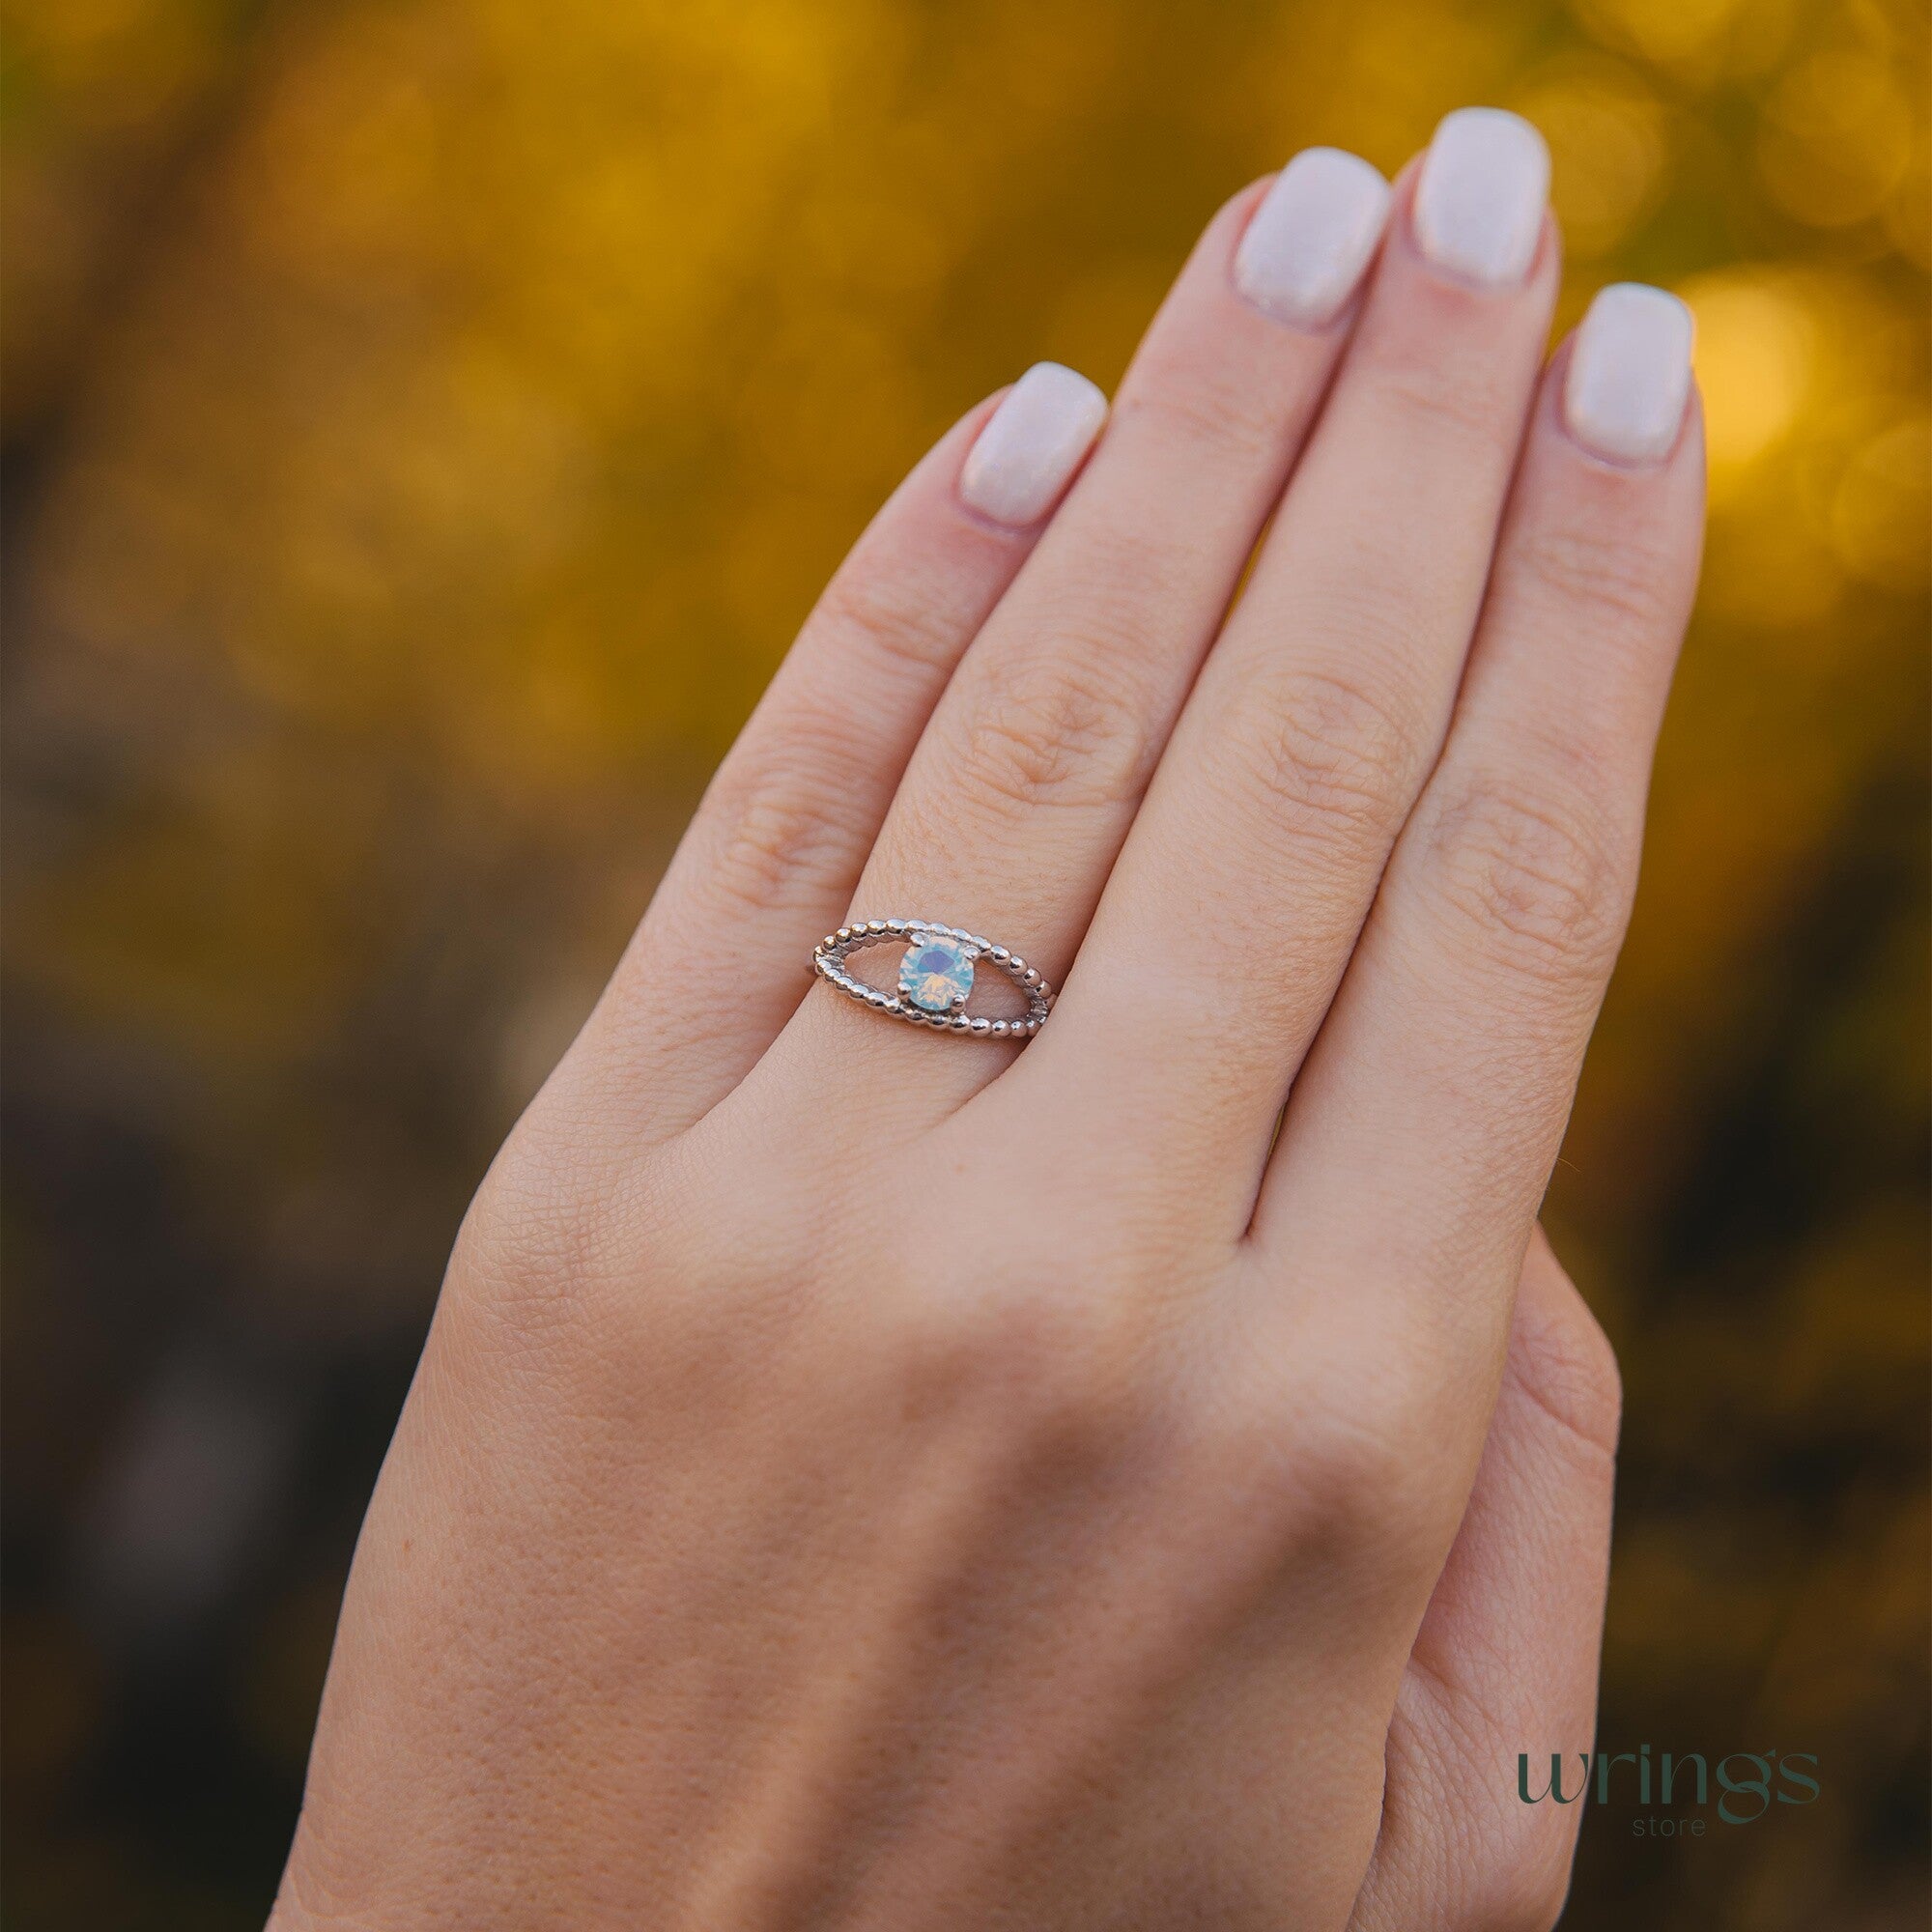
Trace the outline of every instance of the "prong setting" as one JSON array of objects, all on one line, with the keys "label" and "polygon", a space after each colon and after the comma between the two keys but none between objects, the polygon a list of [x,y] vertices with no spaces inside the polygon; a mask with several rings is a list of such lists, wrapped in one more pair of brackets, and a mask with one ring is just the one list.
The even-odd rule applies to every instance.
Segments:
[{"label": "prong setting", "polygon": [[[936,922],[915,919],[858,921],[828,935],[813,951],[811,965],[815,974],[847,997],[894,1019],[977,1038],[1031,1038],[1050,1014],[1055,995],[1047,981],[1020,956],[980,935]],[[1026,1014],[996,1019],[968,1014],[963,1010],[973,986],[973,967],[983,960],[999,970],[1028,1001]],[[898,941],[908,946],[896,994],[869,984],[849,972],[845,962],[853,952]],[[933,946],[932,972],[908,980],[909,964],[922,948]],[[945,996],[944,1008],[922,1003],[914,994],[923,992],[929,1002]]]}]

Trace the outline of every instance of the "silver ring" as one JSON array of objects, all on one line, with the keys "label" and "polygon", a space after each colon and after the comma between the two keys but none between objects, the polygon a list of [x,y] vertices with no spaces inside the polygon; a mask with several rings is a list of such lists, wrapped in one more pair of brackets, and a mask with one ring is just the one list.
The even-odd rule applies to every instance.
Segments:
[{"label": "silver ring", "polygon": [[[1032,1037],[1046,1021],[1055,997],[1049,983],[1018,954],[979,935],[933,921],[890,919],[857,923],[827,936],[812,952],[811,969],[838,991],[877,1011],[911,1024],[980,1037]],[[1024,1017],[988,1019],[963,1011],[973,988],[976,964],[989,961],[1026,996],[1029,1009]],[[864,948],[904,942],[895,994],[869,985],[845,970],[847,955]]]}]

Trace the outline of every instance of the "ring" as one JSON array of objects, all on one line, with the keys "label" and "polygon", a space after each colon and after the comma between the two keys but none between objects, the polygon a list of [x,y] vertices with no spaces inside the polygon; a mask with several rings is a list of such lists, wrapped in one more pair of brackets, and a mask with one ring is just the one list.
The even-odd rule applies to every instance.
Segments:
[{"label": "ring", "polygon": [[[1055,998],[1051,986],[1024,958],[980,935],[926,920],[889,919],[856,923],[825,937],[812,952],[811,970],[841,993],[886,1015],[913,1024],[977,1037],[1032,1037],[1045,1022]],[[1007,976],[1028,1000],[1027,1016],[996,1019],[967,1015],[963,1009],[973,989],[976,962],[986,960]],[[895,995],[867,984],[844,969],[847,956],[858,950],[899,941],[905,942]]]}]

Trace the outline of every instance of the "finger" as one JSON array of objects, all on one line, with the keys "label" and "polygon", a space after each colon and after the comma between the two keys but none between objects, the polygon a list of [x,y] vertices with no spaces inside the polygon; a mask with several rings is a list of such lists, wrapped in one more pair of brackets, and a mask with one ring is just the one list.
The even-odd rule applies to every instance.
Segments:
[{"label": "finger", "polygon": [[[1400,839],[1361,943],[1289,1105],[1253,1227],[1256,1243],[1285,1269],[1359,1283],[1347,1316],[1385,1357],[1414,1342],[1447,1350],[1440,1425],[1459,1429],[1456,1383],[1497,1359],[1518,1248],[1542,1198],[1634,893],[1651,756],[1697,572],[1702,510],[1702,437],[1690,379],[1690,315],[1662,292],[1624,289],[1603,294],[1546,381],[1457,715],[1437,767]],[[1622,432],[1609,419],[1605,392],[1622,387]]]},{"label": "finger", "polygon": [[[1618,1405],[1616,1366],[1608,1344],[1538,1230],[1523,1267],[1504,1378],[1463,1524],[1425,1615],[1388,1734],[1382,1832],[1351,1922],[1351,1932],[1405,1932],[1423,1924],[1452,1928],[1553,1926],[1564,1903],[1582,1806],[1580,1753],[1591,1753],[1608,1563]],[[1549,1789],[1551,1754],[1562,1759],[1561,1804]]]},{"label": "finger", "polygon": [[[1217,214],[1178,279],[1122,382],[1107,435],[1041,545],[968,655],[911,763],[854,901],[857,916],[933,918],[1010,944],[1056,979],[1076,946],[1167,732],[1310,424],[1346,334],[1350,296],[1378,238],[1388,189],[1368,164],[1321,150],[1296,158],[1268,191],[1253,187]],[[921,1031],[885,1025],[830,992],[800,1014],[798,1047],[810,1056],[842,1055],[863,1037],[869,1066],[889,1078],[897,1054],[921,1074],[899,1090],[944,1112],[1004,1064],[999,1047],[939,1053]]]},{"label": "finger", "polygon": [[1474,628],[1546,340],[1559,265],[1545,209],[1548,152],[1529,124],[1493,110],[1466,110],[1444,121],[1424,162],[1401,184],[1398,213],[1353,342],[1246,590],[1188,703],[1056,1013],[1053,1039],[1030,1071],[1058,1081],[1074,1062],[1081,1097],[1101,1117],[1134,1122],[1125,1153],[1170,1170],[1177,1144],[1199,1148],[1202,1184],[1239,1235],[1252,1208],[1270,1129],[1293,1073],[1334,992],[1394,841],[1441,742]]},{"label": "finger", "polygon": [[[645,1116],[663,1132],[690,1123],[739,1080],[794,1010],[808,984],[801,969],[814,941],[841,916],[909,755],[957,661],[1024,561],[1099,428],[1105,402],[1084,380],[1046,364],[969,413],[929,452],[879,512],[832,581],[706,793],[654,900],[571,1060],[585,1078],[594,1065],[601,1107],[618,1110],[613,1125],[634,1138]],[[733,998],[694,1004],[683,991],[694,960],[726,959]],[[1032,458],[1023,468],[1002,459],[1022,433]],[[990,499],[1006,520],[997,522],[976,499]]]}]

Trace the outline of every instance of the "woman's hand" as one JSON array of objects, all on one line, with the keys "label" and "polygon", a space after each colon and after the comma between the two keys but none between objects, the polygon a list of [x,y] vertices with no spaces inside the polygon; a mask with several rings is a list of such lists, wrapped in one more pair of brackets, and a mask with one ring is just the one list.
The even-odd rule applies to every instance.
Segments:
[{"label": "woman's hand", "polygon": [[[599,1009],[501,1152],[471,1211],[355,1558],[276,1927],[381,1928],[1500,1928],[1548,1925],[1563,1899],[1577,1811],[1518,1799],[1516,1757],[1590,1748],[1617,1396],[1608,1349],[1533,1227],[1634,883],[1647,768],[1699,551],[1701,455],[1684,311],[1656,292],[1612,291],[1543,373],[1558,265],[1540,141],[1510,116],[1455,115],[1392,194],[1365,164],[1317,151],[1221,211],[1152,325],[1098,442],[1098,394],[1049,368],[970,415],[917,468],[839,572],[717,780]],[[809,980],[811,947],[845,919],[939,920],[1014,946],[1065,991],[1027,1044],[905,1026]]]}]

